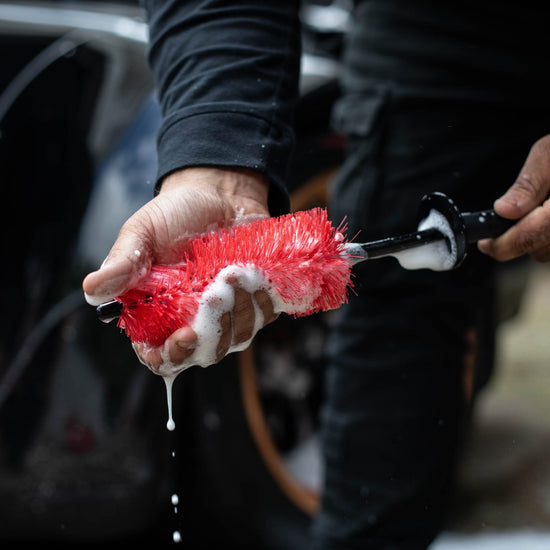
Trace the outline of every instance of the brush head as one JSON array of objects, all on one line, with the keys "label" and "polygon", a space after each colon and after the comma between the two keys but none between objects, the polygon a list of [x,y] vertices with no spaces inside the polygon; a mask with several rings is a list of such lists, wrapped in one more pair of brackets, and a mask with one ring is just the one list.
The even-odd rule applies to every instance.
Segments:
[{"label": "brush head", "polygon": [[[154,346],[162,345],[171,333],[184,326],[192,327],[207,289],[212,288],[217,278],[231,274],[231,265],[236,268],[237,280],[244,270],[254,271],[254,287],[268,292],[274,304],[275,311],[301,316],[337,308],[347,301],[347,292],[351,284],[349,255],[346,251],[345,227],[335,228],[328,219],[326,210],[318,208],[274,218],[269,218],[200,236],[191,242],[188,249],[182,253],[182,262],[176,265],[154,265],[147,279],[116,299],[123,305],[118,325],[134,343],[144,342]],[[245,287],[249,292],[255,290],[249,283]]]}]

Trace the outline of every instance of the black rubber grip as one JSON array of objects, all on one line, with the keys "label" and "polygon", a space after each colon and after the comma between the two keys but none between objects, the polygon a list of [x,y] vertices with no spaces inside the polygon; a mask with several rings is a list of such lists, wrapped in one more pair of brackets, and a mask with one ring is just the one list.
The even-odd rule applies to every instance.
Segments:
[{"label": "black rubber grip", "polygon": [[495,238],[499,236],[509,229],[517,221],[504,218],[496,214],[494,210],[490,210],[468,213],[463,213],[462,217],[465,227],[466,235],[468,243],[473,243],[486,238]]}]

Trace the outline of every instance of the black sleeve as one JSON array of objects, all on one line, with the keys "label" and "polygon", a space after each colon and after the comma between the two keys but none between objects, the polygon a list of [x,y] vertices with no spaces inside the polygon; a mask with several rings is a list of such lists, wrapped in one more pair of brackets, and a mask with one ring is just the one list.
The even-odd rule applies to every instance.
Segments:
[{"label": "black sleeve", "polygon": [[155,76],[156,86],[163,113],[163,122],[158,136],[159,182],[173,170],[193,166],[247,167],[265,174],[271,182],[269,204],[272,215],[288,211],[288,194],[285,187],[286,174],[293,146],[292,113],[297,96],[300,52],[300,31],[297,0],[271,0],[234,2],[210,0],[146,0],[150,34],[149,61]]}]

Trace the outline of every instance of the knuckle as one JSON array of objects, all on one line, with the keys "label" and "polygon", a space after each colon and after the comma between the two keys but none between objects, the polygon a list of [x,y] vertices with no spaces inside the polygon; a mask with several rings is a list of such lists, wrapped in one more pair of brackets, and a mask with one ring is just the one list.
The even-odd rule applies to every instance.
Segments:
[{"label": "knuckle", "polygon": [[252,337],[253,333],[254,321],[254,314],[252,313],[235,320],[234,325],[233,343],[241,343],[248,340]]},{"label": "knuckle", "polygon": [[236,343],[244,342],[252,337],[255,317],[252,296],[247,292],[241,289],[235,290],[235,305],[233,311],[233,341]]},{"label": "knuckle", "polygon": [[513,186],[516,192],[530,199],[534,199],[539,204],[545,199],[550,184],[548,172],[548,165],[550,161],[550,134],[537,140],[532,146],[525,164],[517,178]]},{"label": "knuckle", "polygon": [[252,297],[249,293],[242,289],[237,289],[234,294],[235,298],[234,309],[235,313],[241,314],[242,313],[246,313],[253,309],[252,301]]},{"label": "knuckle", "polygon": [[258,305],[264,314],[264,315],[273,313],[273,304],[267,292],[261,290],[254,293],[254,297]]},{"label": "knuckle", "polygon": [[528,253],[535,257],[535,255],[542,253],[548,245],[548,237],[547,232],[539,229],[525,229],[520,232],[515,240],[514,245],[515,250],[520,254]]},{"label": "knuckle", "polygon": [[542,188],[542,184],[538,177],[534,176],[533,173],[522,172],[518,177],[514,183],[514,188],[515,192],[530,199],[537,198]]}]

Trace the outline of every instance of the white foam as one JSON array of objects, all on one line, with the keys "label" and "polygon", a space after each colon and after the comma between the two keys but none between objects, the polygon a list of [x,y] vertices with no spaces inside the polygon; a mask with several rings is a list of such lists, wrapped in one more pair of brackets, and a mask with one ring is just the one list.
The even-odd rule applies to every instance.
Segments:
[{"label": "white foam", "polygon": [[[456,241],[452,229],[444,215],[433,208],[429,214],[418,226],[419,231],[430,229],[437,229],[446,239],[441,240],[392,254],[399,262],[402,267],[409,270],[422,269],[430,269],[436,271],[446,271],[452,269],[456,263],[457,255]],[[447,243],[447,239],[450,244],[450,249]]]},{"label": "white foam", "polygon": [[159,367],[151,368],[155,373],[167,378],[172,378],[184,370],[194,365],[206,367],[216,363],[218,343],[222,334],[221,319],[223,315],[233,309],[235,300],[235,288],[227,281],[234,277],[237,279],[239,287],[251,294],[253,304],[255,312],[255,323],[251,337],[245,342],[231,344],[227,353],[242,351],[248,347],[256,334],[263,326],[263,314],[254,297],[254,293],[261,289],[268,292],[274,303],[274,308],[276,312],[283,310],[284,305],[276,293],[272,291],[262,272],[253,266],[238,266],[232,265],[222,269],[202,294],[195,317],[191,325],[197,337],[196,347],[191,355],[183,363],[175,364],[170,361],[167,342],[161,351],[162,363]]}]

